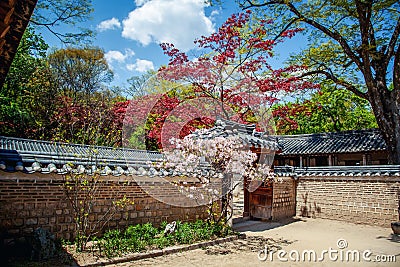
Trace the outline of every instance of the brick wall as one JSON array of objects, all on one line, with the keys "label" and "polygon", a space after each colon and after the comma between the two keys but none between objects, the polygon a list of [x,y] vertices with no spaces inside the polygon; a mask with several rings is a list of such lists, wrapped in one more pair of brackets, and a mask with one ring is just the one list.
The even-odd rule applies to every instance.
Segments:
[{"label": "brick wall", "polygon": [[399,220],[398,209],[400,197],[400,177],[374,176],[356,177],[303,177],[299,178],[297,186],[297,215],[330,219],[389,227],[391,222]]},{"label": "brick wall", "polygon": [[296,187],[295,189],[296,184],[294,179],[290,177],[284,177],[281,182],[274,182],[273,187],[273,196],[272,219],[277,220],[294,216],[296,213]]},{"label": "brick wall", "polygon": [[[34,229],[41,227],[49,230],[58,237],[68,239],[73,238],[74,227],[73,218],[73,210],[65,197],[63,189],[63,176],[54,174],[26,174],[18,172],[14,173],[0,172],[0,239],[13,238],[30,234]],[[117,193],[133,200],[134,204],[127,205],[123,210],[116,212],[109,222],[107,228],[122,228],[132,224],[151,222],[156,225],[164,221],[170,222],[174,220],[189,221],[207,217],[206,207],[192,207],[184,208],[168,205],[151,197],[130,177],[122,176],[118,177],[101,177],[102,182],[98,190],[98,197],[90,215],[91,220],[98,220],[110,207],[111,196]],[[141,177],[142,180],[147,178],[153,187],[157,187],[157,183],[152,182],[150,177]],[[167,192],[172,197],[177,197],[171,192]]]}]

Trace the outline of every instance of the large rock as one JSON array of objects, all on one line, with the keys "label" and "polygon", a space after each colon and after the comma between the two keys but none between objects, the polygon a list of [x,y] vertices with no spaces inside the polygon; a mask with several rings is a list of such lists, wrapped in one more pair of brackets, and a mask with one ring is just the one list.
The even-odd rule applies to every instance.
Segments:
[{"label": "large rock", "polygon": [[394,234],[399,235],[400,235],[400,222],[393,222],[391,223],[391,227],[392,229]]},{"label": "large rock", "polygon": [[49,232],[49,231],[42,228],[39,228],[34,231],[32,241],[32,248],[31,259],[38,260],[43,260],[51,258],[55,256],[57,251],[56,246],[55,240],[55,236]]}]

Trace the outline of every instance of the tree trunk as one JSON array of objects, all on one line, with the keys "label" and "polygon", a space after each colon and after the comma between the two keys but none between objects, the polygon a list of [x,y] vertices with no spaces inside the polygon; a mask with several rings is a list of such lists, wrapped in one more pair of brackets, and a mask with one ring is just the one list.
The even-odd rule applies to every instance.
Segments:
[{"label": "tree trunk", "polygon": [[400,164],[400,94],[398,89],[396,88],[390,92],[385,86],[382,86],[386,88],[377,88],[379,85],[374,88],[369,88],[368,93],[368,97],[375,115],[379,128],[387,146],[388,156],[388,164]]},{"label": "tree trunk", "polygon": [[[397,113],[393,112],[388,113],[385,117],[386,117],[387,122],[390,118],[391,119],[390,123],[388,123],[384,125],[378,124],[380,128],[382,135],[385,140],[387,146],[388,154],[388,163],[391,164],[395,164],[399,165],[400,163],[400,121],[398,117],[399,114],[397,110]],[[397,122],[393,122],[393,118],[397,118]]]}]

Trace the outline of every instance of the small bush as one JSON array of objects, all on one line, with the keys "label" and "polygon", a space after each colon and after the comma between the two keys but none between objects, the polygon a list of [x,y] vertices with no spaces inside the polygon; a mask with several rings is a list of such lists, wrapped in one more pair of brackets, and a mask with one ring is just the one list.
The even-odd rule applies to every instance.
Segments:
[{"label": "small bush", "polygon": [[99,239],[98,246],[101,252],[104,252],[105,256],[112,257],[131,252],[138,252],[155,247],[160,249],[177,244],[189,244],[200,241],[207,240],[214,238],[228,235],[234,233],[231,229],[225,225],[219,224],[215,224],[199,220],[192,223],[183,223],[179,221],[176,224],[176,229],[174,233],[170,234],[164,234],[164,230],[168,222],[162,222],[160,228],[156,228],[150,223],[134,225],[129,226],[124,232],[117,230],[111,230],[106,232],[103,237]]},{"label": "small bush", "polygon": [[160,236],[160,237],[155,239],[154,242],[157,248],[161,249],[175,244],[175,240],[174,240],[173,236],[169,235],[165,236]]},{"label": "small bush", "polygon": [[129,239],[136,239],[146,241],[151,241],[159,232],[158,228],[153,227],[151,223],[147,223],[142,225],[138,224],[139,225],[129,226],[125,231],[125,237]]},{"label": "small bush", "polygon": [[111,257],[122,254],[126,250],[126,246],[122,241],[122,233],[118,230],[109,230],[104,234],[103,238],[99,240],[99,245],[102,251],[104,251],[104,252],[107,257]]}]

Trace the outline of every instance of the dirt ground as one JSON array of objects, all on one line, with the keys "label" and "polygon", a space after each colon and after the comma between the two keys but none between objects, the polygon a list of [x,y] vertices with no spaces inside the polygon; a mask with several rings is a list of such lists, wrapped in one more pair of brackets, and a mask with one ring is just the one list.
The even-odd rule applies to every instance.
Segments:
[{"label": "dirt ground", "polygon": [[138,266],[251,266],[266,266],[270,265],[281,266],[400,266],[400,237],[392,234],[392,229],[386,228],[341,222],[337,221],[320,219],[311,219],[307,218],[283,222],[269,222],[251,221],[243,222],[234,226],[236,230],[245,233],[247,238],[223,244],[195,250],[127,263],[114,265],[119,267]]}]

